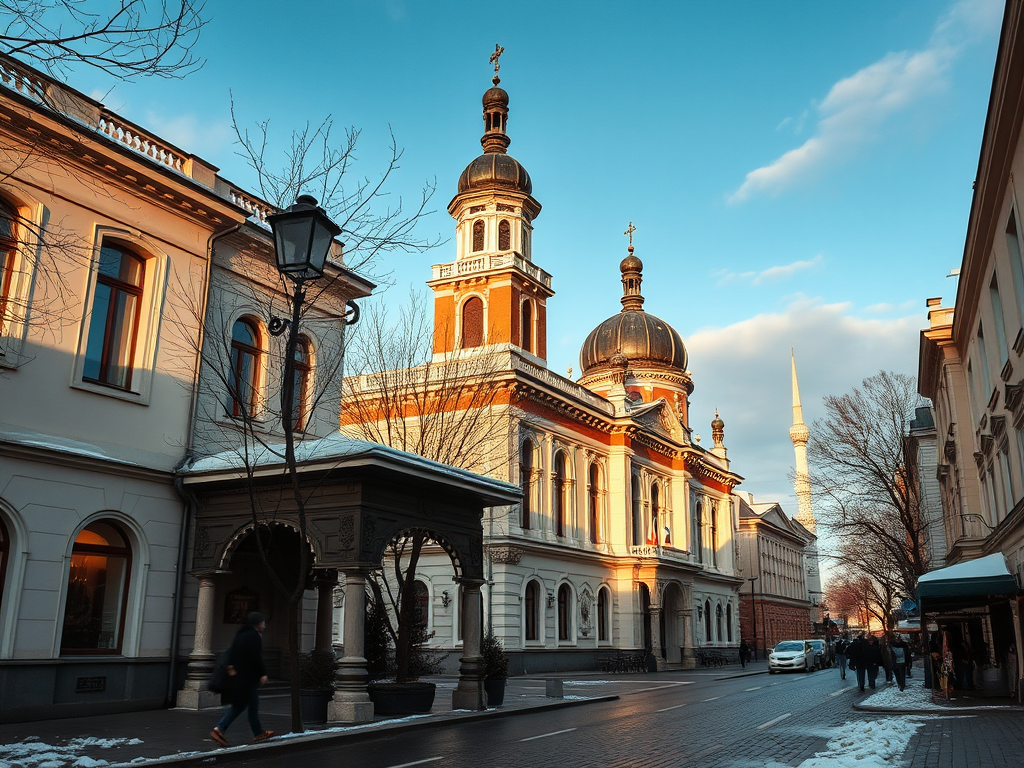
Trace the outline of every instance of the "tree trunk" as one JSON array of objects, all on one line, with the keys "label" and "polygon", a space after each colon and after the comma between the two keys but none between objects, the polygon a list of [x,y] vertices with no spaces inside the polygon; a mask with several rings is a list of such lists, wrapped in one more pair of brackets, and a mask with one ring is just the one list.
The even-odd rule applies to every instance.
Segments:
[{"label": "tree trunk", "polygon": [[398,622],[398,639],[396,645],[396,659],[397,673],[396,678],[398,682],[408,682],[410,678],[409,667],[411,652],[415,602],[415,577],[418,560],[424,541],[423,535],[419,533],[413,534],[409,565],[406,570],[400,596],[400,604]]},{"label": "tree trunk", "polygon": [[301,603],[301,592],[298,602],[289,596],[287,609],[288,621],[288,645],[287,650],[289,658],[290,679],[291,731],[297,733],[304,732],[300,703],[299,643],[299,615]]}]

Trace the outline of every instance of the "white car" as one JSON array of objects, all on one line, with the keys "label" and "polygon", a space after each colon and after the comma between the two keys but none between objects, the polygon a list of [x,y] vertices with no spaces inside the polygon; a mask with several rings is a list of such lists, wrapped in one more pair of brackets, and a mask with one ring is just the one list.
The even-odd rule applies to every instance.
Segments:
[{"label": "white car", "polygon": [[776,645],[769,655],[769,673],[773,674],[779,671],[813,671],[815,666],[815,652],[810,643],[800,640],[785,640]]}]

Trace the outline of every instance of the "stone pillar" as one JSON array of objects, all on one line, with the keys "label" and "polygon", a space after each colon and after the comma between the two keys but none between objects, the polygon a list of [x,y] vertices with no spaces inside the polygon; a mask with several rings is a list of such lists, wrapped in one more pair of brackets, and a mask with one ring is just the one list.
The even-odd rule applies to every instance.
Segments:
[{"label": "stone pillar", "polygon": [[346,578],[344,638],[345,656],[338,662],[336,676],[336,687],[333,698],[328,705],[328,721],[334,723],[355,723],[368,722],[373,719],[374,708],[367,692],[368,677],[367,662],[364,656],[364,632],[366,575],[362,570],[343,570]]},{"label": "stone pillar", "polygon": [[205,688],[216,663],[216,655],[212,648],[212,628],[215,611],[215,582],[213,573],[198,574],[199,584],[193,649],[189,656],[186,679],[182,688],[177,694],[176,707],[197,710],[221,706],[220,694],[214,694]]},{"label": "stone pillar", "polygon": [[475,579],[461,579],[463,597],[461,609],[463,648],[463,654],[460,660],[460,676],[458,685],[452,696],[452,710],[482,710],[486,709],[483,685],[483,660],[481,656],[482,626],[482,610],[481,587],[483,580]]},{"label": "stone pillar", "polygon": [[315,639],[314,650],[332,652],[333,604],[333,594],[337,581],[337,571],[331,570],[323,570],[316,573],[313,578],[318,594],[315,630]]},{"label": "stone pillar", "polygon": [[651,605],[649,609],[651,628],[651,651],[659,672],[665,668],[666,659],[662,655],[661,636],[662,614],[662,608],[659,606]]},{"label": "stone pillar", "polygon": [[696,661],[693,644],[692,608],[679,611],[679,618],[683,626],[683,638],[682,657],[681,661],[683,669],[694,669],[696,666]]}]

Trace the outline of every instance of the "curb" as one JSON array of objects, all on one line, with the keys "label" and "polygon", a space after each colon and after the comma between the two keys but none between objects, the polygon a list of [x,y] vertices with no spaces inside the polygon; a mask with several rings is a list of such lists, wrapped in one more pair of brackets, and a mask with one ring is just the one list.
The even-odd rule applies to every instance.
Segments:
[{"label": "curb", "polygon": [[1023,707],[1008,705],[996,705],[985,707],[949,707],[925,709],[915,709],[869,706],[865,706],[855,701],[852,706],[857,711],[885,714],[947,716],[997,714],[1014,714],[1019,716],[1024,711]]},{"label": "curb", "polygon": [[274,753],[287,750],[289,754],[300,751],[323,748],[330,742],[363,741],[385,734],[389,735],[449,724],[459,724],[493,718],[499,718],[618,700],[618,694],[582,699],[557,701],[537,706],[506,710],[496,709],[435,718],[428,716],[419,720],[388,726],[385,721],[374,727],[373,723],[366,724],[364,728],[338,733],[312,731],[292,738],[273,740],[260,744],[247,744],[207,751],[182,753],[154,758],[137,759],[127,762],[110,764],[109,768],[120,768],[152,765],[197,766],[208,765],[212,763],[225,764],[272,757]]}]

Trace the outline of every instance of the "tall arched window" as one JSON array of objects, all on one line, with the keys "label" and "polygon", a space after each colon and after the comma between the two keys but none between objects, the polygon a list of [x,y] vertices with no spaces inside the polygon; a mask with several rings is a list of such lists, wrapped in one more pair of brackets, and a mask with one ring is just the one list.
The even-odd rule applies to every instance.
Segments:
[{"label": "tall arched window", "polygon": [[521,507],[521,528],[526,529],[531,528],[531,500],[533,465],[534,446],[531,440],[524,440],[521,447],[520,476],[522,496]]},{"label": "tall arched window", "polygon": [[718,506],[717,502],[713,502],[709,505],[709,509],[711,528],[711,548],[712,564],[717,566],[718,536]]},{"label": "tall arched window", "polygon": [[564,584],[559,587],[557,599],[558,611],[558,641],[567,641],[571,639],[571,612],[572,606],[571,593],[568,585]]},{"label": "tall arched window", "polygon": [[566,461],[564,452],[557,452],[555,459],[555,469],[553,483],[553,513],[555,520],[555,532],[557,536],[565,536],[566,492]]},{"label": "tall arched window", "polygon": [[309,341],[304,337],[300,337],[297,344],[294,363],[294,379],[292,403],[292,425],[293,431],[300,432],[305,429],[308,415],[306,410],[309,406],[309,391],[311,376],[311,357]]},{"label": "tall arched window", "polygon": [[508,220],[503,220],[499,223],[498,236],[498,250],[503,251],[510,250],[511,246],[510,241],[510,224]]},{"label": "tall arched window", "polygon": [[656,546],[659,542],[659,523],[660,501],[660,490],[656,481],[651,485],[651,521],[647,543]]},{"label": "tall arched window", "polygon": [[131,562],[131,552],[127,538],[115,523],[100,521],[89,525],[78,534],[73,545],[61,642],[61,654],[104,652],[120,653]]},{"label": "tall arched window", "polygon": [[0,199],[0,334],[4,332],[5,319],[7,315],[8,303],[13,280],[14,264],[18,243],[17,215],[12,207]]},{"label": "tall arched window", "polygon": [[721,642],[724,634],[723,629],[723,612],[721,604],[716,604],[716,640]]},{"label": "tall arched window", "polygon": [[600,542],[600,495],[601,491],[600,484],[600,472],[597,463],[592,463],[590,467],[589,476],[589,533],[591,543],[596,544]]},{"label": "tall arched window", "polygon": [[142,257],[116,245],[101,246],[97,280],[92,304],[82,379],[122,389],[130,389],[142,298],[145,262]]},{"label": "tall arched window", "polygon": [[611,615],[610,602],[610,592],[606,589],[600,589],[598,596],[598,641],[608,641],[610,637],[610,619]]},{"label": "tall arched window", "polygon": [[728,642],[733,642],[733,624],[731,602],[726,609],[726,624],[727,638]]},{"label": "tall arched window", "polygon": [[473,225],[473,252],[483,251],[484,247],[485,225],[483,219],[477,219]]},{"label": "tall arched window", "polygon": [[699,498],[695,504],[692,525],[693,551],[699,564],[703,562],[703,503]]},{"label": "tall arched window", "polygon": [[642,510],[642,501],[640,483],[638,476],[633,474],[631,484],[631,503],[632,537],[632,545],[639,546],[644,544]]},{"label": "tall arched window", "polygon": [[414,582],[414,588],[413,621],[414,625],[426,629],[429,621],[429,590],[426,584],[418,580]]},{"label": "tall arched window", "polygon": [[523,300],[521,308],[521,348],[526,351],[533,352],[533,316],[532,303],[528,300]]},{"label": "tall arched window", "polygon": [[708,642],[712,642],[712,619],[710,602],[706,601],[704,605],[705,636],[705,640]]},{"label": "tall arched window", "polygon": [[530,581],[526,588],[524,602],[525,641],[535,641],[539,640],[538,628],[539,623],[538,618],[538,614],[540,606],[540,590],[537,581]]},{"label": "tall arched window", "polygon": [[250,416],[255,412],[257,405],[257,387],[261,352],[259,333],[254,323],[246,319],[238,319],[232,329],[231,352],[230,400],[228,406],[232,415],[238,417]]},{"label": "tall arched window", "polygon": [[470,298],[463,304],[462,315],[462,348],[472,348],[482,346],[483,342],[484,308],[483,301],[475,296]]}]

